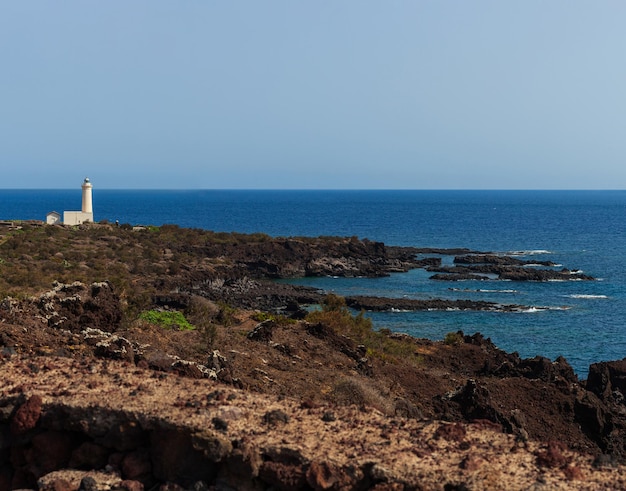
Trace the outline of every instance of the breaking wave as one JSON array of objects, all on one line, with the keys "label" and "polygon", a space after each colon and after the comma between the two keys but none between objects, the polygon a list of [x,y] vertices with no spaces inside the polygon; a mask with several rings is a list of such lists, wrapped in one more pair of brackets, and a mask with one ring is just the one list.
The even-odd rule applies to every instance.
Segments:
[{"label": "breaking wave", "polygon": [[539,255],[552,254],[552,251],[540,249],[536,249],[538,250],[529,250],[511,251],[507,253],[507,255],[514,256],[526,256]]},{"label": "breaking wave", "polygon": [[490,293],[519,293],[519,291],[518,290],[510,289],[471,289],[453,288],[449,288],[450,291],[461,292],[467,292]]},{"label": "breaking wave", "polygon": [[549,311],[563,311],[572,309],[568,306],[533,306],[526,308],[522,308],[514,312],[521,313],[535,313]]},{"label": "breaking wave", "polygon": [[603,295],[601,294],[597,295],[589,294],[571,294],[569,295],[564,295],[565,297],[577,299],[607,299],[608,297],[607,295]]}]

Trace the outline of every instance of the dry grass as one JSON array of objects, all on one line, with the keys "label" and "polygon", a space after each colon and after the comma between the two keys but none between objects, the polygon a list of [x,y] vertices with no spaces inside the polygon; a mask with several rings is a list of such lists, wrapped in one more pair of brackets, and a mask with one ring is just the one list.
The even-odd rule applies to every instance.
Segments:
[{"label": "dry grass", "polygon": [[332,390],[332,400],[336,403],[342,405],[356,405],[363,408],[368,407],[374,408],[387,415],[393,415],[395,411],[395,407],[389,397],[388,391],[384,391],[379,388],[374,380],[354,376],[340,379],[335,385]]}]

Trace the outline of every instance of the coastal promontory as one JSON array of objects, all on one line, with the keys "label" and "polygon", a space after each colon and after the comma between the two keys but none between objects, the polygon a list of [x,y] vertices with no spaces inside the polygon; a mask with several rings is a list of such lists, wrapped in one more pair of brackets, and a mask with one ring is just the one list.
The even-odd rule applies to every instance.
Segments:
[{"label": "coastal promontory", "polygon": [[[503,351],[478,333],[450,332],[443,341],[418,339],[375,327],[363,310],[456,308],[460,310],[515,309],[524,306],[467,302],[454,305],[435,299],[428,305],[374,297],[346,297],[274,280],[307,276],[379,276],[422,268],[441,275],[487,275],[517,281],[547,281],[554,275],[576,275],[575,270],[556,270],[552,264],[530,265],[486,251],[402,248],[352,237],[286,238],[184,229],[175,226],[139,227],[93,224],[71,227],[18,224],[0,233],[0,489],[66,490],[351,489],[408,490],[515,489],[626,489],[626,408],[624,404],[626,369],[622,360],[591,365],[586,381],[579,379],[565,359],[527,358]],[[442,267],[441,255],[454,257],[453,265]]]}]

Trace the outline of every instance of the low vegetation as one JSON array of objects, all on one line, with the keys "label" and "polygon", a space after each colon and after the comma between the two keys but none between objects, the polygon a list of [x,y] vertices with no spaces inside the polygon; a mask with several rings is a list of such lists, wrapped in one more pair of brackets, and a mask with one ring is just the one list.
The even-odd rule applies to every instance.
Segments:
[{"label": "low vegetation", "polygon": [[[187,288],[196,276],[206,282],[219,277],[232,265],[223,259],[224,246],[235,247],[241,244],[263,244],[271,238],[264,234],[217,233],[205,230],[181,228],[175,225],[152,226],[139,228],[128,225],[86,224],[77,227],[45,226],[23,223],[16,229],[0,230],[0,298],[10,296],[19,298],[47,290],[56,281],[63,283],[78,281],[85,283],[109,281],[125,304],[125,324],[129,325],[136,320],[142,312],[153,308],[152,300],[157,291],[175,291],[181,284]],[[225,323],[232,322],[232,311],[224,304],[219,314]]]},{"label": "low vegetation", "polygon": [[175,329],[183,331],[188,330],[193,330],[196,328],[185,318],[184,314],[178,311],[168,311],[151,310],[142,312],[139,316],[140,319],[154,325],[167,329]]},{"label": "low vegetation", "polygon": [[444,343],[449,346],[458,345],[462,344],[464,341],[464,337],[463,333],[459,331],[460,332],[450,332],[445,335],[444,339]]},{"label": "low vegetation", "polygon": [[339,334],[346,335],[358,343],[366,347],[366,356],[379,358],[385,361],[394,361],[400,358],[418,362],[419,358],[415,353],[415,348],[412,342],[401,339],[395,339],[389,336],[392,333],[388,330],[375,330],[370,319],[366,317],[364,311],[355,314],[347,307],[345,298],[334,294],[328,294],[321,304],[321,309],[308,314],[307,321],[314,323],[317,322],[325,324]]}]

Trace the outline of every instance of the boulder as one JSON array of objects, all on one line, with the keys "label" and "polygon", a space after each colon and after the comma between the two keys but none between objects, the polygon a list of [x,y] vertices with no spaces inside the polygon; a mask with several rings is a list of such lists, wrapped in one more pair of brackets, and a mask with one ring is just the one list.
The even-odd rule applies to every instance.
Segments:
[{"label": "boulder", "polygon": [[626,395],[626,358],[616,361],[595,363],[590,366],[586,386],[587,390],[593,392],[604,401],[617,396],[616,391],[618,391],[622,396]]}]

